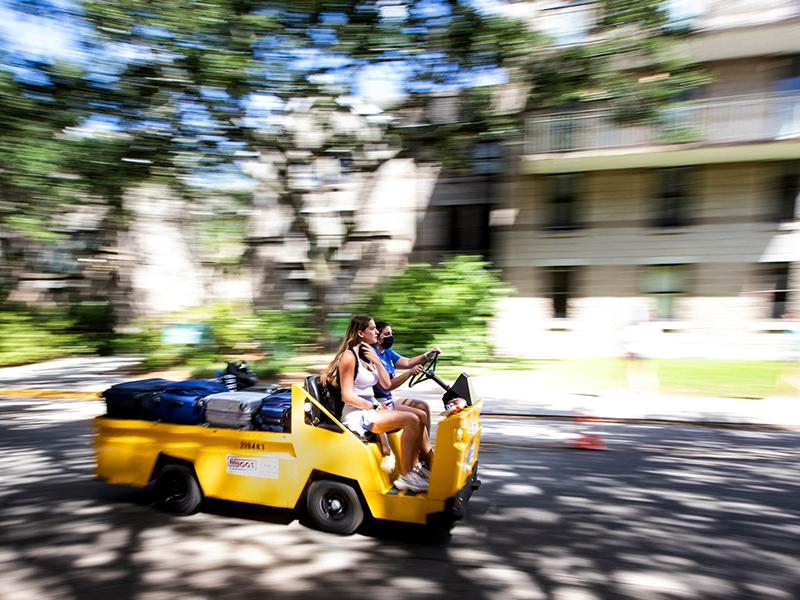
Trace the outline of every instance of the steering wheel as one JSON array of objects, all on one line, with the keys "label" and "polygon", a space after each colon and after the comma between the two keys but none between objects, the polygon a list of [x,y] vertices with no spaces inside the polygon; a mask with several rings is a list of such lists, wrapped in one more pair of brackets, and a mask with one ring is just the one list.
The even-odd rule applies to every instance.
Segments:
[{"label": "steering wheel", "polygon": [[422,365],[422,372],[411,377],[408,383],[409,388],[414,386],[422,382],[432,378],[435,373],[436,366],[438,361],[439,352],[434,351],[425,361]]}]

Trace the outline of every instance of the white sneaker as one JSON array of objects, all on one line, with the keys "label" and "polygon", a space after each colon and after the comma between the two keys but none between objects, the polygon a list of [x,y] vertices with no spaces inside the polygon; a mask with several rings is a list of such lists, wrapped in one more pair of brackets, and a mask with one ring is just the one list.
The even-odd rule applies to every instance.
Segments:
[{"label": "white sneaker", "polygon": [[409,490],[418,493],[427,491],[428,487],[428,482],[415,472],[412,471],[402,475],[395,480],[394,485],[398,490],[405,491]]},{"label": "white sneaker", "polygon": [[422,463],[418,463],[414,468],[414,472],[421,476],[421,477],[427,481],[431,480],[430,479],[431,473],[429,469],[425,467]]}]

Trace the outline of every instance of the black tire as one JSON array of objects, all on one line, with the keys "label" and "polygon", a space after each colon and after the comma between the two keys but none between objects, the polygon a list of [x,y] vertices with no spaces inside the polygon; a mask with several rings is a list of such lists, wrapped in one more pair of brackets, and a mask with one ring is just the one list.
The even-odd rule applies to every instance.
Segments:
[{"label": "black tire", "polygon": [[168,464],[161,469],[156,480],[155,489],[157,501],[160,507],[168,512],[180,515],[190,515],[196,512],[202,500],[202,492],[192,469],[186,465]]},{"label": "black tire", "polygon": [[307,507],[309,516],[316,527],[324,531],[344,535],[354,534],[364,520],[364,511],[357,493],[351,486],[339,482],[324,480],[312,482],[307,495]]}]

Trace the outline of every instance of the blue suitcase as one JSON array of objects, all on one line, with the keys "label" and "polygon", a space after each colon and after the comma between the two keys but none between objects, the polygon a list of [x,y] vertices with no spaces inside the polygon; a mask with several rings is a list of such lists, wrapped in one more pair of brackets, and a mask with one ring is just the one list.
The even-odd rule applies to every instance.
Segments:
[{"label": "blue suitcase", "polygon": [[254,429],[264,431],[276,431],[291,432],[291,391],[288,387],[277,390],[262,400],[258,410],[253,414],[253,421]]},{"label": "blue suitcase", "polygon": [[170,385],[176,382],[158,378],[139,380],[113,385],[101,394],[106,400],[107,417],[119,419],[130,419],[157,420],[158,416],[155,409],[158,403],[159,394]]},{"label": "blue suitcase", "polygon": [[226,386],[219,381],[211,380],[191,380],[172,384],[161,392],[159,401],[156,407],[157,416],[162,422],[180,424],[199,424],[204,422],[206,409],[205,397],[212,394],[227,391]]}]

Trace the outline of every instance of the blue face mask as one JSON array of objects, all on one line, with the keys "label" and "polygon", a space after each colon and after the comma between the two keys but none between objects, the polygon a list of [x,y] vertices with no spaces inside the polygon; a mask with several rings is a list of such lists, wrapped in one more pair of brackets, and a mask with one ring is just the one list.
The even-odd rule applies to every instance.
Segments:
[{"label": "blue face mask", "polygon": [[394,336],[387,336],[381,340],[381,344],[384,349],[388,349],[392,347],[394,340]]}]

